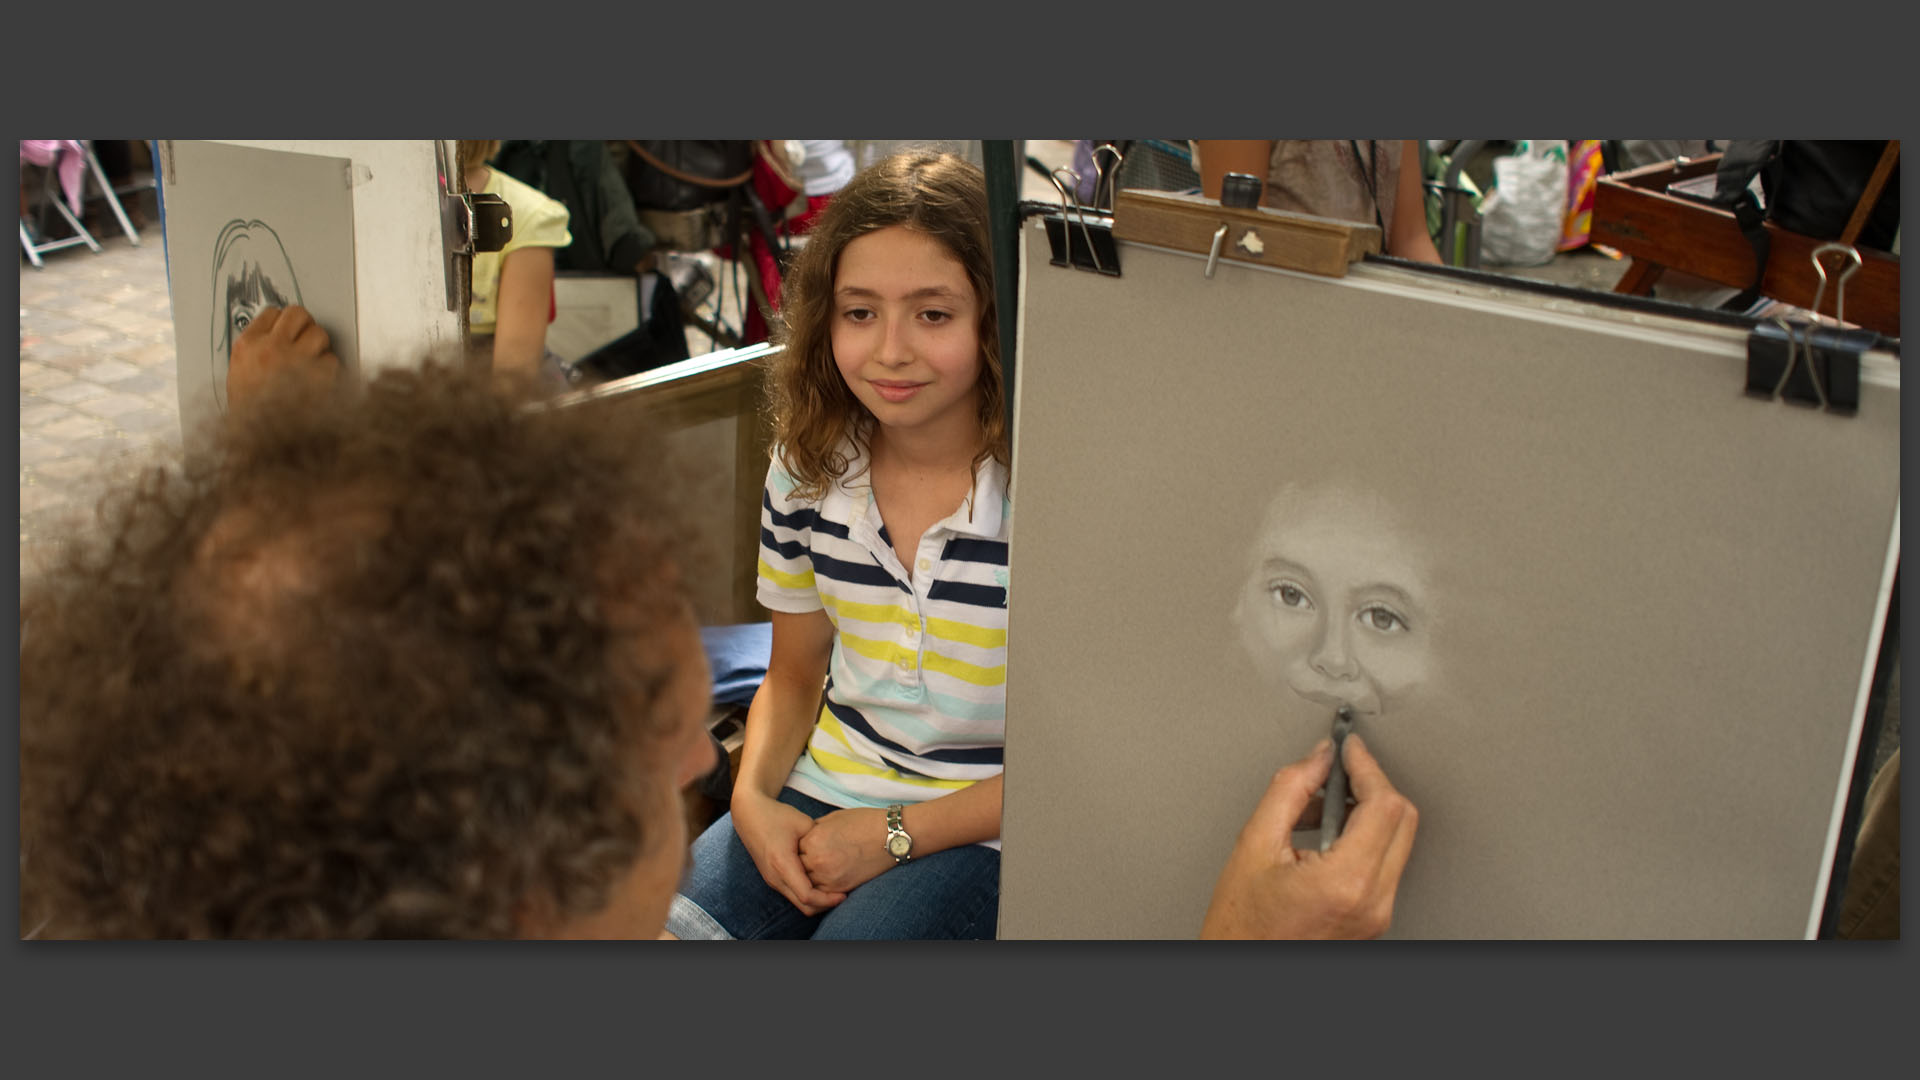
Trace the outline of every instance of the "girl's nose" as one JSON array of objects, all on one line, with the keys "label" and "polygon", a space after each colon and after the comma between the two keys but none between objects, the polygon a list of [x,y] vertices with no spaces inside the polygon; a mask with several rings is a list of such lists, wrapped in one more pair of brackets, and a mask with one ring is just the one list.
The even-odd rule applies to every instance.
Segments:
[{"label": "girl's nose", "polygon": [[1358,676],[1360,670],[1348,640],[1346,620],[1327,617],[1322,620],[1315,646],[1308,659],[1313,669],[1329,679],[1350,680]]},{"label": "girl's nose", "polygon": [[884,365],[895,366],[906,363],[912,357],[906,341],[905,327],[895,320],[888,320],[883,327],[880,339],[875,354],[875,359]]}]

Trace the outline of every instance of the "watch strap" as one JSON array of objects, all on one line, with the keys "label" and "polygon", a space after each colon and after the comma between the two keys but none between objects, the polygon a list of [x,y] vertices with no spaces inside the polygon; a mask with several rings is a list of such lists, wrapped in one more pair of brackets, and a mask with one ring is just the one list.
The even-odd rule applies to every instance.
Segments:
[{"label": "watch strap", "polygon": [[[886,846],[889,854],[893,856],[897,865],[911,861],[912,836],[904,829],[904,804],[893,804],[887,807],[887,827]],[[894,842],[896,837],[903,838],[906,842],[906,850],[904,854],[894,852]]]}]

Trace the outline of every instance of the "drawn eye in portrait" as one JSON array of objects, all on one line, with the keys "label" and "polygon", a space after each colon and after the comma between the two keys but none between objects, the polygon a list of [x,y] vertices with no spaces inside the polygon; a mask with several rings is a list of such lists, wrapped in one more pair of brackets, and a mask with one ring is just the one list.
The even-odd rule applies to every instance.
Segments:
[{"label": "drawn eye in portrait", "polygon": [[1329,726],[1339,706],[1351,706],[1362,722],[1394,713],[1431,678],[1434,619],[1429,565],[1422,549],[1390,506],[1374,495],[1328,487],[1306,488],[1288,485],[1273,498],[1249,552],[1249,567],[1232,615],[1247,656],[1281,698],[1283,714],[1322,717]]},{"label": "drawn eye in portrait", "polygon": [[292,266],[277,234],[262,221],[235,220],[229,221],[220,232],[214,253],[212,305],[212,382],[216,404],[224,413],[227,376],[232,342],[264,308],[303,304]]}]

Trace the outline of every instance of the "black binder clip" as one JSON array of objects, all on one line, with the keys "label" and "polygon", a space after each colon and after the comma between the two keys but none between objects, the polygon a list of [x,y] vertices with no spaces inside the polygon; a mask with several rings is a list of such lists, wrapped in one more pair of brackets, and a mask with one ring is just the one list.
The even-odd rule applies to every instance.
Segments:
[{"label": "black binder clip", "polygon": [[[1747,395],[1768,400],[1777,399],[1845,415],[1858,412],[1860,356],[1878,342],[1878,334],[1870,330],[1841,330],[1777,317],[1757,327],[1748,337]],[[1858,252],[1844,245],[1826,244],[1814,251],[1812,260],[1821,280],[1811,311],[1818,313],[1828,280],[1822,257],[1828,254],[1847,254],[1852,262],[1839,278],[1836,290],[1836,319],[1843,319],[1845,280],[1861,266]]]},{"label": "black binder clip", "polygon": [[[1061,210],[1056,214],[1050,213],[1042,219],[1049,241],[1051,265],[1089,270],[1109,276],[1120,276],[1119,256],[1112,232],[1113,218],[1111,214],[1081,204],[1075,192],[1082,177],[1064,166],[1048,174],[1061,196]],[[1100,186],[1105,180],[1104,169],[1096,183],[1096,205]]]}]

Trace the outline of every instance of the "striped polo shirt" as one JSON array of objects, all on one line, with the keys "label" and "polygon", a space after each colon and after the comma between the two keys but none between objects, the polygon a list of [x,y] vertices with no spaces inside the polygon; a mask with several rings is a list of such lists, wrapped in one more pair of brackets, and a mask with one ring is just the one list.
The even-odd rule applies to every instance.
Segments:
[{"label": "striped polo shirt", "polygon": [[1008,540],[1011,518],[1006,469],[990,459],[976,470],[972,492],[954,514],[928,528],[915,553],[913,573],[901,565],[875,503],[864,456],[849,445],[847,475],[816,500],[794,498],[795,483],[775,456],[764,491],[757,599],[767,608],[788,614],[824,610],[835,627],[825,704],[787,785],[837,807],[881,807],[936,798],[1001,773],[1004,740]]}]

